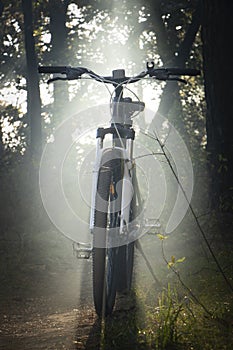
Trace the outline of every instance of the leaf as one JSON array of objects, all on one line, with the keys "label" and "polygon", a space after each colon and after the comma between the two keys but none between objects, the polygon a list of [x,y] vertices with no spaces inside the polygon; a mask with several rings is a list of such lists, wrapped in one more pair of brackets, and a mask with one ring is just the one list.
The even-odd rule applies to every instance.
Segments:
[{"label": "leaf", "polygon": [[161,234],[157,234],[157,237],[161,240],[167,239],[167,236]]},{"label": "leaf", "polygon": [[175,261],[175,256],[171,256],[171,262],[174,264],[176,260]]},{"label": "leaf", "polygon": [[175,261],[175,256],[171,256],[171,260],[172,261],[168,262],[167,267],[170,268],[175,265],[176,259]]},{"label": "leaf", "polygon": [[177,264],[177,263],[181,263],[187,258],[183,257],[176,260],[175,256],[171,256],[171,259],[169,263],[168,261],[167,267],[170,268]]},{"label": "leaf", "polygon": [[170,268],[175,264],[172,262],[168,262],[167,267]]}]

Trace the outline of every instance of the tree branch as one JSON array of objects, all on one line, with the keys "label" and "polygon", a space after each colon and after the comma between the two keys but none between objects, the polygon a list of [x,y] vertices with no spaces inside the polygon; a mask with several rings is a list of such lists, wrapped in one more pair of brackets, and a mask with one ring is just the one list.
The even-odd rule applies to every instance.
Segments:
[{"label": "tree branch", "polygon": [[183,67],[186,61],[188,60],[191,49],[197,33],[199,29],[201,24],[202,10],[201,0],[199,0],[196,10],[193,15],[191,24],[190,24],[188,28],[185,36],[183,40],[179,46],[178,55],[176,59],[175,60],[176,65],[182,67]]},{"label": "tree branch", "polygon": [[155,29],[157,43],[159,54],[163,62],[169,61],[171,57],[170,56],[170,51],[168,45],[168,34],[165,28],[165,26],[162,17],[161,7],[160,5],[161,1],[159,0],[155,0],[153,1],[149,1],[149,11],[151,15],[151,19],[153,19],[153,26]]},{"label": "tree branch", "polygon": [[[190,24],[188,29],[183,40],[179,46],[178,52],[179,52],[177,57],[173,56],[172,60],[171,58],[172,65],[183,67],[188,59],[196,35],[199,29],[201,22],[201,1],[199,0],[197,7],[193,15],[191,24]],[[158,112],[163,115],[167,115],[169,111],[172,107],[174,103],[175,99],[177,95],[178,83],[171,84],[170,81],[165,87],[162,94]],[[169,50],[169,46],[167,44],[167,50]],[[153,128],[153,118],[151,125]],[[172,56],[172,53],[169,55]]]}]

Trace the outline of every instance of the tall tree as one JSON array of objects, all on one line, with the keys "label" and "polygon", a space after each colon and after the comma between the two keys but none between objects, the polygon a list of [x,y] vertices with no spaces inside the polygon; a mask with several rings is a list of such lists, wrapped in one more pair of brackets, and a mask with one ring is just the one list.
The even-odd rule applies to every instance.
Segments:
[{"label": "tall tree", "polygon": [[[149,9],[152,15],[150,19],[154,21],[154,28],[156,35],[158,50],[162,61],[165,66],[184,67],[189,59],[190,53],[194,43],[196,35],[201,25],[201,1],[199,0],[190,5],[191,21],[187,25],[187,17],[184,19],[184,5],[181,0],[181,4],[176,2],[170,2],[169,9],[165,2],[165,8],[162,9],[163,2],[159,0],[153,1],[149,0]],[[176,81],[171,84],[169,81],[164,88],[158,112],[163,115],[167,116],[175,101],[179,101],[179,87]],[[180,26],[181,23],[184,28],[183,31],[183,36],[179,37],[179,32],[175,29]]]},{"label": "tall tree", "polygon": [[37,62],[35,50],[35,43],[33,33],[33,21],[32,0],[22,0],[23,13],[24,17],[24,27],[25,45],[27,68],[27,113],[29,117],[30,133],[30,144],[32,155],[36,155],[40,154],[41,148],[42,137],[41,124],[41,105],[38,74],[37,69]]},{"label": "tall tree", "polygon": [[0,2],[0,15],[1,17],[4,7],[3,3],[1,0]]},{"label": "tall tree", "polygon": [[[66,27],[67,13],[67,8],[70,1],[54,0],[49,0],[50,27],[51,35],[51,47],[50,62],[54,65],[68,65],[68,41],[67,43],[68,35],[68,28]],[[68,99],[68,87],[63,84],[62,87],[58,84],[54,84],[54,104],[56,109],[63,110],[62,106],[66,105]]]},{"label": "tall tree", "polygon": [[2,127],[0,124],[0,159],[2,159],[4,152],[3,138]]},{"label": "tall tree", "polygon": [[202,0],[203,10],[203,21],[202,32],[203,48],[205,89],[207,105],[207,119],[206,123],[207,129],[207,150],[209,153],[211,181],[212,205],[225,211],[229,211],[233,212],[233,119],[233,90],[232,86],[233,76],[233,71],[231,59],[232,51],[231,45],[233,33],[232,19],[233,7],[233,2],[226,0]]}]

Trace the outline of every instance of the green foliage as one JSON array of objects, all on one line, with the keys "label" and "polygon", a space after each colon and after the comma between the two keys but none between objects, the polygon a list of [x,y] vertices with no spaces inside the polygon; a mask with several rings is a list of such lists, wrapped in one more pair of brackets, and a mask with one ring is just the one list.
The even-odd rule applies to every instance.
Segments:
[{"label": "green foliage", "polygon": [[186,257],[184,257],[177,259],[176,260],[175,256],[171,256],[171,258],[169,262],[168,263],[168,268],[174,267],[178,264],[184,262],[185,258]]},{"label": "green foliage", "polygon": [[227,292],[222,296],[222,300],[216,299],[211,287],[211,273],[206,278],[209,284],[205,289],[205,295],[202,299],[211,312],[210,314],[206,314],[202,307],[182,292],[179,285],[171,284],[159,291],[153,287],[148,285],[139,286],[128,296],[120,296],[121,299],[117,301],[117,306],[115,311],[111,317],[107,318],[102,326],[101,349],[111,349],[116,350],[120,349],[151,350],[231,350],[233,343],[232,313],[233,307],[233,299]]},{"label": "green foliage", "polygon": [[166,236],[162,234],[157,234],[157,237],[161,240],[167,239],[167,236]]},{"label": "green foliage", "polygon": [[231,306],[223,301],[216,303],[208,293],[209,302],[209,306],[216,309],[212,317],[206,315],[202,308],[187,297],[178,296],[178,292],[175,288],[168,285],[168,287],[162,291],[158,297],[158,302],[154,303],[148,300],[143,292],[140,293],[141,303],[143,303],[146,310],[145,315],[144,327],[139,330],[139,342],[146,344],[148,349],[163,350],[213,350],[231,349],[233,344],[233,338],[232,327],[230,319],[230,312]]},{"label": "green foliage", "polygon": [[157,326],[156,338],[155,339],[156,349],[161,349],[161,350],[165,349],[173,344],[177,343],[178,337],[177,321],[180,313],[182,310],[182,305],[178,301],[177,295],[173,291],[172,293],[171,289],[169,285],[167,291],[163,291],[158,299],[158,306],[156,310],[155,316],[157,316],[153,320]]}]

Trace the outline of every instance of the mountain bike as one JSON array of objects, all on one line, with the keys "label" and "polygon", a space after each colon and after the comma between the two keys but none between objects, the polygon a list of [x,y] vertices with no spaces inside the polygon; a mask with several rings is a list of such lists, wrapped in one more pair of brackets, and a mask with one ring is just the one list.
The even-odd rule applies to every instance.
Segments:
[{"label": "mountain bike", "polygon": [[[57,80],[73,80],[88,77],[100,83],[109,84],[113,86],[110,103],[111,122],[109,127],[98,127],[96,136],[97,140],[96,157],[93,173],[92,194],[92,200],[90,216],[90,229],[93,236],[92,248],[88,248],[79,243],[76,250],[79,257],[89,257],[92,252],[93,266],[93,294],[95,309],[99,317],[104,317],[111,314],[113,310],[117,293],[131,290],[134,260],[134,251],[135,245],[140,235],[142,223],[140,219],[143,211],[143,200],[140,194],[136,173],[136,164],[133,153],[133,146],[135,138],[135,131],[133,127],[133,118],[145,109],[145,103],[139,100],[134,101],[129,97],[124,97],[124,90],[130,84],[135,83],[146,77],[163,81],[173,80],[183,82],[187,82],[180,76],[195,76],[199,74],[199,70],[183,68],[156,68],[153,61],[146,65],[146,70],[135,76],[125,76],[125,69],[118,69],[113,71],[111,76],[100,76],[88,68],[63,66],[39,66],[39,73],[62,74],[58,76],[54,76],[47,82],[53,82]],[[105,146],[105,138],[110,135],[111,146]]]}]

